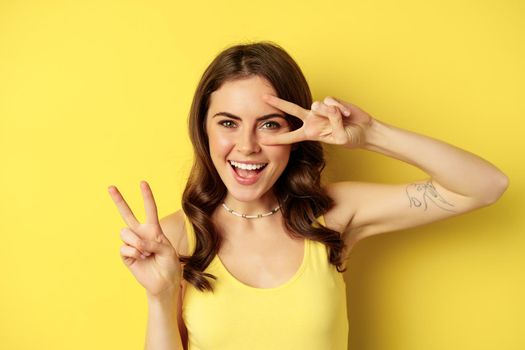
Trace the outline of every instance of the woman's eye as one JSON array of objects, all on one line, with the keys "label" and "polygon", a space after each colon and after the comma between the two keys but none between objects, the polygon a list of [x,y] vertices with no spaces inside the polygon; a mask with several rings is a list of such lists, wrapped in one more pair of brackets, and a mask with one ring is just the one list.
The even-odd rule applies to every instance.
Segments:
[{"label": "woman's eye", "polygon": [[274,121],[270,121],[266,122],[262,125],[272,125],[269,127],[266,128],[269,129],[267,128],[271,129],[276,129],[280,128],[281,125],[278,123]]},{"label": "woman's eye", "polygon": [[[263,128],[266,129],[278,129],[282,126],[277,122],[273,121],[268,121],[263,124]],[[231,120],[222,120],[217,123],[220,125],[227,128],[234,128],[236,124]]]},{"label": "woman's eye", "polygon": [[223,120],[218,123],[218,124],[225,127],[230,128],[234,123],[230,120]]}]

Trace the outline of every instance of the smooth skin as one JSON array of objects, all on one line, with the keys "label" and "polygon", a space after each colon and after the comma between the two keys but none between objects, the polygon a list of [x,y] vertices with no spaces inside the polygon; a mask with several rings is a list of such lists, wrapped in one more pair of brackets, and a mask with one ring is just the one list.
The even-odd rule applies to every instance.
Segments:
[{"label": "smooth skin", "polygon": [[398,159],[416,166],[431,176],[420,181],[402,184],[383,184],[347,181],[328,184],[325,188],[336,204],[325,216],[327,225],[343,234],[347,248],[347,255],[357,241],[376,234],[410,228],[464,213],[492,204],[504,193],[509,183],[508,177],[489,162],[471,153],[441,141],[380,122],[353,104],[328,96],[323,102],[315,101],[309,111],[293,103],[271,95],[263,95],[263,100],[282,111],[299,118],[303,121],[303,126],[295,131],[266,137],[260,143],[267,145],[286,144],[307,140],[311,140],[340,145],[348,149],[361,148],[380,153]]},{"label": "smooth skin", "polygon": [[[343,233],[349,246],[353,246],[357,241],[375,234],[410,228],[470,211],[494,203],[508,187],[508,178],[490,163],[473,154],[443,142],[380,122],[355,105],[327,96],[323,102],[315,101],[309,110],[269,94],[262,94],[261,99],[272,106],[303,121],[303,126],[296,130],[273,135],[269,133],[259,136],[259,143],[263,145],[289,144],[309,140],[339,145],[351,149],[359,147],[381,153],[415,165],[433,176],[417,182],[394,185],[347,181],[329,184],[324,186],[337,204],[324,216],[328,226]],[[157,208],[149,185],[144,181],[141,186],[146,212],[146,223],[140,224],[115,186],[109,186],[109,192],[128,227],[122,230],[121,237],[125,244],[121,249],[122,261],[152,296],[176,285],[172,281],[180,281],[181,267],[173,257],[178,256],[172,242],[180,242],[182,237],[168,239],[162,229],[157,216]],[[418,197],[410,195],[409,187],[418,187],[422,195]],[[148,256],[141,259],[142,252]]]},{"label": "smooth skin", "polygon": [[[394,157],[417,166],[434,176],[417,182],[394,185],[347,181],[328,184],[325,188],[337,204],[325,215],[327,226],[343,233],[349,250],[357,241],[375,234],[410,228],[470,211],[494,203],[508,187],[508,178],[490,163],[473,154],[437,140],[379,122],[357,106],[331,97],[326,97],[323,102],[315,101],[309,111],[293,103],[265,93],[261,99],[272,106],[303,121],[303,126],[296,130],[275,135],[267,134],[260,136],[259,143],[265,145],[289,144],[306,140],[310,140],[339,145],[349,149],[360,147]],[[128,268],[152,296],[167,289],[176,287],[174,281],[180,281],[181,268],[176,259],[177,253],[172,242],[181,242],[183,237],[172,237],[170,241],[164,233],[158,220],[156,205],[149,185],[144,181],[141,185],[146,211],[146,223],[140,225],[115,186],[110,186],[109,192],[128,227],[122,230],[121,237],[125,244],[121,249],[122,258]],[[410,187],[417,187],[421,193],[420,197],[410,195]],[[143,260],[139,255],[143,253],[152,253]]]},{"label": "smooth skin", "polygon": [[147,219],[144,223],[139,223],[129,206],[115,186],[109,186],[108,191],[128,227],[121,229],[121,238],[125,245],[121,246],[121,257],[126,267],[130,270],[137,280],[146,290],[150,296],[158,296],[170,290],[178,289],[182,274],[181,266],[175,249],[162,230],[158,217],[157,208],[151,188],[147,182],[142,181],[140,185]]}]

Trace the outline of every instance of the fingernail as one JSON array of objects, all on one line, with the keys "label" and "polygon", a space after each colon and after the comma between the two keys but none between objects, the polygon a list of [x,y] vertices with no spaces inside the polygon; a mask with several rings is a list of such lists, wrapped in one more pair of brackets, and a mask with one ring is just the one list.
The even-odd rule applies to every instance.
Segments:
[{"label": "fingernail", "polygon": [[150,252],[144,252],[143,255],[148,256],[152,255],[151,254]]},{"label": "fingernail", "polygon": [[146,256],[145,256],[141,254],[140,256],[142,260],[143,258],[143,260],[146,259]]},{"label": "fingernail", "polygon": [[350,111],[346,110],[344,111],[344,115],[349,116],[350,115]]},{"label": "fingernail", "polygon": [[319,104],[316,100],[312,105],[312,109],[315,110],[317,110],[319,106]]}]

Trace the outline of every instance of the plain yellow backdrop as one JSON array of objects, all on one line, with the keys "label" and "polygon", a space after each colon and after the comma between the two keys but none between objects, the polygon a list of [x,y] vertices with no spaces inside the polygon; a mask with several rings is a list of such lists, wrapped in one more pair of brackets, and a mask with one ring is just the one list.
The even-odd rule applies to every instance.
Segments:
[{"label": "plain yellow backdrop", "polygon": [[[329,95],[355,103],[379,120],[449,142],[491,161],[510,177],[510,188],[495,205],[419,228],[374,236],[359,243],[352,254],[347,274],[350,333],[349,348],[355,350],[511,350],[525,349],[525,245],[523,216],[525,79],[524,2],[516,0],[462,1],[252,1],[0,1],[0,284],[0,349],[143,349],[147,311],[145,292],[121,262],[119,229],[125,226],[105,188],[117,184],[139,219],[145,218],[138,182],[145,178],[154,190],[161,217],[180,208],[180,199],[193,155],[187,135],[187,117],[194,90],[203,71],[217,53],[231,44],[268,39],[282,45],[300,64],[317,101]],[[419,180],[425,173],[411,165],[366,150],[342,150],[329,145],[324,181],[355,180],[395,183]]]}]

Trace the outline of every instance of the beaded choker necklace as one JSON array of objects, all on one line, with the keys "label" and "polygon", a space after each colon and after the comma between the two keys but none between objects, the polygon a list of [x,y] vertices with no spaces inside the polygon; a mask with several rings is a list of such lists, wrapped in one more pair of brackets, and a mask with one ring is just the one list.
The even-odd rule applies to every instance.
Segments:
[{"label": "beaded choker necklace", "polygon": [[248,219],[262,218],[263,217],[269,216],[274,214],[279,210],[280,206],[278,206],[273,209],[269,212],[262,214],[252,215],[242,214],[237,212],[232,209],[230,209],[223,201],[222,205],[225,209],[225,210],[234,215]]}]

